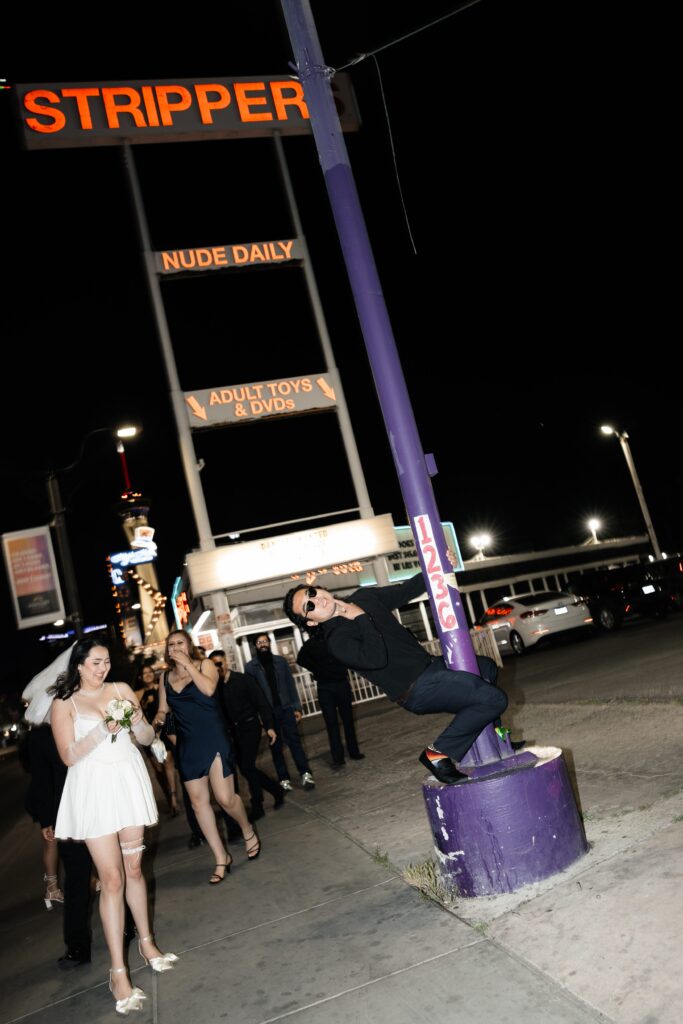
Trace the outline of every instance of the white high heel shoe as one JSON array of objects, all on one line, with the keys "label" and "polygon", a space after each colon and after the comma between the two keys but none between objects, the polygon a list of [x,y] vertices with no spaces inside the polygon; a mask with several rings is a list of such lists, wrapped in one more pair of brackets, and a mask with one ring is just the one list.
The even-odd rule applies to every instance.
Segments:
[{"label": "white high heel shoe", "polygon": [[64,904],[64,897],[63,892],[59,887],[57,874],[49,875],[45,874],[43,879],[46,884],[46,888],[44,896],[44,900],[45,906],[48,911],[52,909],[52,902]]},{"label": "white high heel shoe", "polygon": [[170,953],[162,954],[157,957],[147,958],[142,951],[141,944],[143,942],[152,940],[154,936],[150,935],[145,937],[140,938],[138,942],[138,948],[140,955],[147,965],[151,966],[154,971],[161,973],[173,969],[172,965],[180,959],[174,954]]},{"label": "white high heel shoe", "polygon": [[[124,999],[117,999],[115,1009],[118,1014],[125,1015],[132,1011],[138,1011],[142,1009],[142,1003],[146,998],[145,994],[139,987],[133,987],[130,995]],[[113,995],[112,978],[112,974],[126,972],[128,968],[122,967],[120,968],[113,968],[109,970],[109,988]]]}]

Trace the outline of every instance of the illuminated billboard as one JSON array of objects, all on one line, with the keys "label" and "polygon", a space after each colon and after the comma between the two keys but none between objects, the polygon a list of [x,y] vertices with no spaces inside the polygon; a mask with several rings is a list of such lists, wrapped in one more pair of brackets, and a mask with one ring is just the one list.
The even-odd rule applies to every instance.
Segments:
[{"label": "illuminated billboard", "polygon": [[304,377],[290,377],[248,384],[209,389],[185,393],[189,424],[192,429],[234,424],[298,413],[329,410],[336,407],[336,394],[332,377],[329,373]]},{"label": "illuminated billboard", "polygon": [[59,580],[52,544],[49,526],[3,534],[2,538],[4,554],[18,628],[22,629],[53,622],[65,615]]},{"label": "illuminated billboard", "polygon": [[245,268],[294,262],[303,260],[302,244],[296,239],[283,239],[274,241],[232,244],[177,250],[167,250],[154,253],[155,264],[157,273],[164,276],[236,268]]},{"label": "illuminated billboard", "polygon": [[379,516],[320,527],[232,545],[210,551],[191,552],[187,557],[187,567],[193,595],[200,595],[263,581],[289,577],[293,574],[305,573],[311,566],[322,566],[373,557],[395,550],[396,540],[391,515]]},{"label": "illuminated billboard", "polygon": [[[37,149],[208,140],[267,136],[277,132],[282,135],[311,134],[310,119],[302,84],[292,76],[256,76],[252,77],[148,80],[104,83],[20,84],[15,91],[26,148]],[[330,83],[343,131],[358,130],[359,120],[349,76],[338,73]]]}]

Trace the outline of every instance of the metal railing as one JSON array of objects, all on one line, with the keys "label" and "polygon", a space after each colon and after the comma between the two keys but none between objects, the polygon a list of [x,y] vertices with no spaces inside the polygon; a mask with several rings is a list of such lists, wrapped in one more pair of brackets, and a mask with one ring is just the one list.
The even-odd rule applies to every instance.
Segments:
[{"label": "metal railing", "polygon": [[[309,671],[293,665],[293,673],[302,707],[302,717],[307,718],[320,714],[317,698],[317,683]],[[383,691],[357,672],[349,668],[347,675],[351,686],[353,704],[366,703],[387,697]],[[502,661],[491,627],[481,628],[470,632],[475,654],[490,657],[501,667]],[[441,655],[441,641],[438,638],[421,643],[430,654]]]}]

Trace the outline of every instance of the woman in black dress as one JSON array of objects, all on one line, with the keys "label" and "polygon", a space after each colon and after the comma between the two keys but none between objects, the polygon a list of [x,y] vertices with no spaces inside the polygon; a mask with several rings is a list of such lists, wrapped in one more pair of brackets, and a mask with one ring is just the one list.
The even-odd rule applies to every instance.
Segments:
[{"label": "woman in black dress", "polygon": [[[172,745],[162,733],[162,738],[166,751],[166,757],[162,765],[154,756],[150,747],[144,748],[150,762],[166,796],[172,818],[177,816],[179,812],[176,796],[176,770]],[[156,719],[159,708],[159,683],[155,672],[151,665],[144,665],[138,674],[135,689],[135,695],[146,719],[151,724]]]},{"label": "woman in black dress", "polygon": [[218,679],[217,670],[211,659],[193,660],[191,638],[183,630],[175,630],[167,636],[165,658],[170,668],[164,675],[164,686],[159,689],[159,709],[153,724],[158,730],[165,724],[169,711],[173,713],[175,734],[177,738],[177,759],[180,776],[186,788],[201,829],[215,856],[215,870],[209,880],[210,884],[219,884],[230,870],[232,858],[227,852],[220,837],[210,799],[209,784],[218,803],[238,824],[243,834],[248,859],[253,860],[259,856],[261,844],[254,828],[249,824],[241,797],[235,793],[231,747],[215,696]]}]

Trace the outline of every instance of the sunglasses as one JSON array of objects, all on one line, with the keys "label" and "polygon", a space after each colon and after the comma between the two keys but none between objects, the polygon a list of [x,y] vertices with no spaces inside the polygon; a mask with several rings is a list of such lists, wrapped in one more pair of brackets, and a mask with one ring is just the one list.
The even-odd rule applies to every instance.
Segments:
[{"label": "sunglasses", "polygon": [[[304,603],[303,612],[308,613],[315,611],[315,603],[311,600],[309,600]],[[317,593],[317,589],[313,587],[308,587],[305,591],[307,598],[314,598]]]}]

